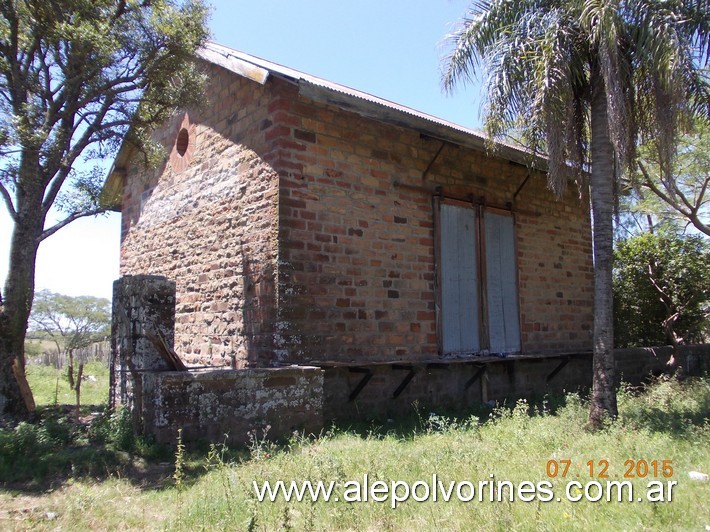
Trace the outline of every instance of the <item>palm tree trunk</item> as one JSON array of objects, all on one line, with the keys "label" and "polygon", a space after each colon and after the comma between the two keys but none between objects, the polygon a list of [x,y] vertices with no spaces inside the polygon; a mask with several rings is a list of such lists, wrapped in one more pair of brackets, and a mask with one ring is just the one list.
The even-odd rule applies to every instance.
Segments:
[{"label": "palm tree trunk", "polygon": [[613,344],[613,301],[612,282],[614,182],[615,174],[614,153],[609,133],[606,94],[602,77],[597,71],[593,76],[592,86],[594,91],[591,104],[591,146],[592,164],[590,184],[593,222],[594,274],[594,298],[593,377],[591,403],[589,422],[594,427],[600,427],[606,414],[615,418],[618,414],[615,381]]}]

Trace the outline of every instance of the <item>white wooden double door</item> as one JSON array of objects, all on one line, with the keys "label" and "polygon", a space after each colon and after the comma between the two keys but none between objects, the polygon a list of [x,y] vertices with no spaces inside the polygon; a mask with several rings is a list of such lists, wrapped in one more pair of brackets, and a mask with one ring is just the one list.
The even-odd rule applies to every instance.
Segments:
[{"label": "white wooden double door", "polygon": [[508,354],[520,351],[520,326],[514,218],[511,214],[473,206],[441,203],[439,207],[439,246],[440,319],[441,349],[444,354],[468,354],[477,353]]}]

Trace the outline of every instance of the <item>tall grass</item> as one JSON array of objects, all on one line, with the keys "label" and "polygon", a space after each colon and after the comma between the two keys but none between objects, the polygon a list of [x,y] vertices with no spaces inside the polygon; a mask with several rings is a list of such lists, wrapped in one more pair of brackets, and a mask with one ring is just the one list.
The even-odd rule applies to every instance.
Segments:
[{"label": "tall grass", "polygon": [[[662,381],[640,396],[623,390],[619,396],[620,417],[602,430],[590,433],[585,427],[589,407],[577,394],[533,405],[521,400],[507,408],[497,408],[489,415],[454,417],[420,411],[414,413],[412,424],[381,423],[355,429],[336,427],[316,437],[294,434],[288,443],[276,445],[254,432],[249,448],[241,452],[214,445],[208,452],[187,456],[180,450],[175,461],[181,471],[179,486],[171,478],[173,469],[165,473],[162,489],[142,489],[136,478],[112,478],[100,482],[80,477],[34,501],[24,520],[11,521],[0,516],[0,528],[104,529],[127,528],[194,530],[359,530],[430,529],[453,530],[585,530],[594,529],[701,530],[710,523],[710,483],[690,480],[688,471],[710,472],[710,382],[706,378],[684,382]],[[389,502],[344,502],[345,483],[367,477],[373,481],[430,481],[434,473],[445,483],[456,481],[508,480],[514,483],[551,481],[556,495],[563,495],[564,483],[573,479],[583,484],[596,478],[589,475],[588,462],[608,461],[609,480],[623,480],[626,460],[672,460],[673,476],[668,479],[656,474],[656,480],[677,482],[671,502],[571,502],[564,499],[547,502],[500,501],[402,502],[393,510]],[[251,483],[268,481],[335,481],[339,502],[258,502]],[[572,461],[566,478],[549,478],[546,467],[549,460]],[[644,493],[652,477],[632,479],[637,495]],[[15,499],[0,490],[0,508],[16,508]],[[47,511],[57,516],[53,521],[46,520]]]}]

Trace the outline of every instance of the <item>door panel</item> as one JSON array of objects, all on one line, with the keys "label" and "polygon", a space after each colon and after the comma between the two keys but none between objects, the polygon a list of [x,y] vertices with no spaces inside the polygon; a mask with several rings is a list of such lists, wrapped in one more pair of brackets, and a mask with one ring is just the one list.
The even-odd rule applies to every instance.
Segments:
[{"label": "door panel", "polygon": [[474,209],[445,204],[442,204],[440,214],[441,253],[442,341],[443,353],[447,354],[476,352],[480,350],[479,325],[479,279],[477,262],[476,227],[476,213]]},{"label": "door panel", "polygon": [[485,229],[486,279],[490,347],[490,353],[511,353],[520,351],[520,331],[518,311],[518,299],[515,248],[514,220],[512,216],[486,212],[484,220]]}]

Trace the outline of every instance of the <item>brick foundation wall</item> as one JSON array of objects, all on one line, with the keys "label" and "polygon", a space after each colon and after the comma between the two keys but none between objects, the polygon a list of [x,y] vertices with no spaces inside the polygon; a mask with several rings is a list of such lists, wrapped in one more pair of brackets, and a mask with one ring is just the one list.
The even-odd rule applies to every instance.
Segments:
[{"label": "brick foundation wall", "polygon": [[572,391],[588,387],[590,383],[591,359],[585,356],[572,358],[558,374],[548,381],[548,376],[562,363],[560,358],[518,358],[487,364],[484,371],[479,374],[481,367],[474,364],[453,363],[447,366],[430,368],[425,364],[416,367],[417,371],[410,382],[398,396],[394,396],[408,374],[406,370],[383,366],[371,367],[374,375],[356,398],[350,402],[349,397],[362,378],[363,373],[353,373],[345,368],[327,369],[325,375],[325,419],[330,420],[344,420],[388,417],[392,418],[413,413],[415,407],[427,411],[434,409],[463,410],[472,405],[492,401],[514,400],[518,398],[546,394],[561,393],[565,390]]},{"label": "brick foundation wall", "polygon": [[[256,431],[260,438],[265,435],[273,439],[287,438],[295,431],[317,434],[329,423],[378,418],[394,418],[420,411],[464,410],[474,404],[488,401],[511,402],[519,398],[586,390],[591,386],[591,354],[570,356],[563,367],[564,356],[543,358],[525,357],[504,359],[488,364],[484,373],[469,385],[481,368],[475,365],[458,363],[428,368],[426,364],[414,364],[416,374],[397,397],[392,397],[409,373],[409,369],[383,365],[359,367],[372,370],[372,377],[353,402],[348,399],[363,378],[364,372],[351,372],[346,367],[332,368],[294,367],[257,369],[146,373],[153,395],[143,401],[147,413],[145,430],[162,443],[175,444],[178,428],[182,428],[184,440],[224,441],[226,434],[230,443],[247,443],[249,431]],[[625,382],[638,384],[663,371],[671,348],[621,349],[615,352],[617,376]],[[710,371],[710,345],[683,346],[678,360],[686,375],[703,375]]]},{"label": "brick foundation wall", "polygon": [[[393,396],[409,372],[390,366],[362,366],[357,373],[342,367],[326,369],[324,384],[324,417],[326,421],[344,421],[356,419],[395,417],[414,413],[414,408],[462,410],[473,404],[490,401],[513,401],[520,398],[590,390],[592,382],[591,353],[545,358],[525,357],[502,359],[486,365],[485,371],[474,382],[468,383],[479,373],[480,367],[474,364],[455,363],[436,368],[413,364],[417,372],[398,397]],[[617,383],[621,381],[635,385],[647,382],[651,376],[665,373],[671,352],[671,347],[615,349],[615,362]],[[681,347],[678,362],[684,375],[702,376],[710,373],[710,344]],[[353,401],[348,397],[354,392],[368,369],[372,371],[372,377]]]}]

